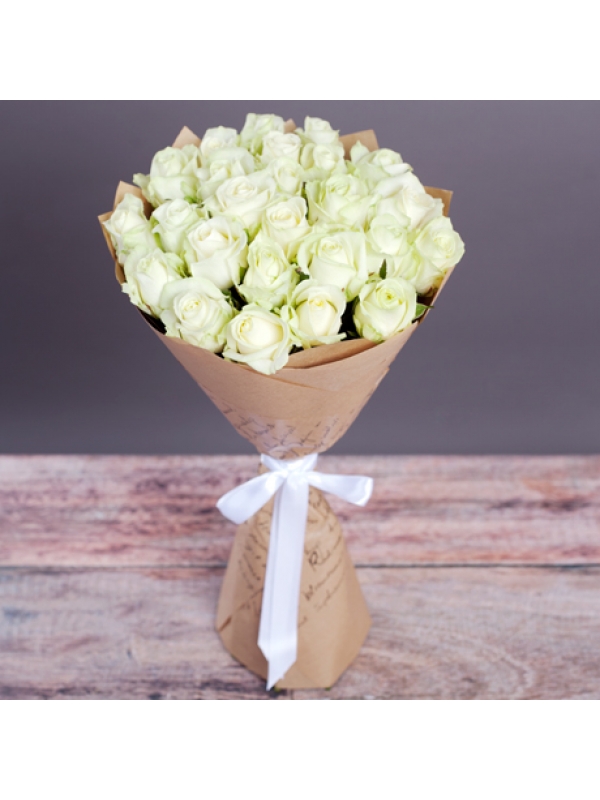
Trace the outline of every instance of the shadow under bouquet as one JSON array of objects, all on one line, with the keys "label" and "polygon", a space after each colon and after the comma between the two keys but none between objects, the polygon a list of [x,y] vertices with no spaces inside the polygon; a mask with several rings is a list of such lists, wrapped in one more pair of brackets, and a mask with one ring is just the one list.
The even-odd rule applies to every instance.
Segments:
[{"label": "shadow under bouquet", "polygon": [[241,132],[223,126],[207,130],[202,139],[185,127],[172,145],[154,155],[149,174],[134,175],[135,185],[119,183],[112,211],[100,217],[120,285],[160,339],[236,429],[262,454],[258,476],[222,497],[217,507],[239,525],[220,594],[216,625],[224,645],[236,659],[267,680],[268,688],[330,687],[358,653],[370,626],[370,618],[338,521],[323,495],[328,491],[361,506],[369,500],[373,482],[367,477],[317,473],[316,459],[346,432],[414,331],[423,322],[465,249],[447,216],[452,192],[424,186],[398,152],[379,148],[373,130],[340,136],[325,120],[307,117],[302,128],[275,115],[248,114]]}]

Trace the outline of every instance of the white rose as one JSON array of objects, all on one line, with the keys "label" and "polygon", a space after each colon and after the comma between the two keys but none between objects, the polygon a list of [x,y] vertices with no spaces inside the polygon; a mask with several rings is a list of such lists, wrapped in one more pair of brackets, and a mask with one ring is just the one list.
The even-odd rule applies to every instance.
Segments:
[{"label": "white rose", "polygon": [[297,129],[296,132],[305,143],[311,143],[317,145],[329,145],[339,141],[339,131],[333,130],[329,122],[320,118],[306,116],[304,123],[304,128]]},{"label": "white rose", "polygon": [[203,137],[199,148],[202,164],[204,167],[219,149],[232,148],[236,147],[238,140],[238,135],[236,129],[219,126],[220,127],[207,129]]},{"label": "white rose", "polygon": [[347,300],[353,300],[368,279],[368,267],[365,236],[363,232],[351,231],[331,232],[315,231],[300,242],[297,255],[297,262],[303,272],[323,285],[333,285],[345,292]]},{"label": "white rose", "polygon": [[309,142],[303,146],[300,155],[300,164],[305,172],[305,180],[324,180],[334,173],[345,173],[347,170],[347,163],[344,157],[344,149],[340,142],[336,142],[329,144],[316,144]]},{"label": "white rose", "polygon": [[140,198],[132,194],[126,194],[123,199],[116,207],[111,216],[103,225],[109,233],[120,264],[134,249],[151,250],[157,247],[158,243],[153,234],[151,224],[145,215],[143,202]]},{"label": "white rose", "polygon": [[306,201],[301,197],[296,196],[273,204],[265,210],[262,218],[261,229],[257,237],[263,235],[280,244],[289,259],[294,251],[296,245],[300,239],[310,232],[310,227],[306,217],[307,211]]},{"label": "white rose", "polygon": [[296,134],[290,133],[282,133],[278,131],[271,131],[264,137],[263,142],[261,160],[265,165],[275,159],[284,157],[289,158],[297,162],[299,158],[301,146],[301,140]]},{"label": "white rose", "polygon": [[408,218],[406,218],[405,224],[401,224],[395,216],[389,215],[379,215],[372,219],[366,235],[367,245],[367,251],[369,258],[369,272],[378,272],[385,260],[386,264],[387,277],[398,274],[394,271],[404,257],[409,254],[411,247],[409,239]]},{"label": "white rose", "polygon": [[382,280],[367,283],[360,292],[354,311],[354,320],[357,331],[360,336],[374,342],[381,342],[402,331],[410,325],[416,314],[416,291],[410,283],[400,278],[387,278]]},{"label": "white rose", "polygon": [[242,268],[246,266],[248,236],[240,222],[221,216],[217,216],[210,219],[201,221],[190,230],[184,243],[184,250],[186,261],[193,276],[210,280],[222,291],[239,283]]},{"label": "white rose", "polygon": [[392,176],[401,175],[411,170],[411,166],[403,162],[400,154],[392,150],[384,148],[373,151],[370,151],[359,141],[354,144],[350,152],[351,169],[356,176],[367,183],[370,190],[374,190],[380,181]]},{"label": "white rose", "polygon": [[274,180],[264,169],[252,174],[229,179],[220,185],[213,196],[206,201],[206,207],[213,214],[220,214],[240,220],[246,228],[248,228],[252,236],[256,231],[260,217],[263,211],[273,200],[276,194],[276,184]]},{"label": "white rose", "polygon": [[226,347],[222,355],[227,359],[243,363],[264,374],[273,374],[287,363],[289,352],[293,345],[288,324],[285,319],[254,304],[248,304],[229,323],[226,330]]},{"label": "white rose", "polygon": [[386,260],[386,277],[398,277],[408,281],[412,284],[419,295],[426,295],[441,282],[444,272],[438,269],[428,260],[422,257],[413,243],[409,247],[407,253],[395,259]]},{"label": "white rose", "polygon": [[339,333],[346,304],[344,293],[336,286],[321,285],[317,281],[309,279],[301,282],[293,292],[288,310],[290,327],[292,334],[304,348],[325,344],[330,344],[345,338],[345,333]]},{"label": "white rose", "polygon": [[454,230],[450,219],[442,216],[434,219],[427,223],[417,234],[414,241],[415,247],[421,256],[439,270],[445,270],[456,265],[463,255],[465,250],[461,237]]},{"label": "white rose", "polygon": [[181,255],[184,241],[188,232],[201,218],[202,213],[198,207],[180,199],[168,201],[156,208],[152,215],[151,219],[155,224],[153,231],[158,238],[162,247],[166,251]]},{"label": "white rose", "polygon": [[133,176],[134,183],[140,187],[144,195],[152,205],[157,206],[171,199],[195,199],[197,185],[196,170],[199,165],[199,153],[198,148],[191,144],[180,148],[168,147],[156,153],[152,161],[149,175],[137,174]]},{"label": "white rose", "polygon": [[197,170],[199,199],[205,200],[213,195],[218,187],[226,180],[235,177],[243,176],[252,173],[255,169],[254,157],[244,148],[240,147],[225,147],[215,150],[210,154],[205,166]]},{"label": "white rose", "polygon": [[165,326],[167,335],[171,336],[216,353],[222,352],[226,339],[225,328],[229,321],[234,317],[235,311],[219,289],[211,281],[193,276],[165,286],[162,292],[160,300],[163,310],[160,316]]},{"label": "white rose", "polygon": [[247,302],[257,304],[269,310],[276,308],[284,303],[293,287],[298,281],[298,274],[290,265],[280,245],[264,236],[253,241],[248,250],[248,267],[238,291]]},{"label": "white rose", "polygon": [[306,190],[309,211],[308,218],[310,223],[340,224],[346,227],[355,227],[364,228],[370,212],[377,200],[377,196],[370,195],[366,183],[351,175],[344,174],[330,176],[327,180],[307,183]]},{"label": "white rose", "polygon": [[259,155],[262,150],[263,141],[265,137],[270,131],[284,132],[284,121],[282,117],[272,114],[261,114],[247,113],[246,120],[244,126],[240,134],[240,143],[254,154]]},{"label": "white rose", "polygon": [[443,205],[441,200],[432,198],[425,190],[418,178],[411,172],[407,172],[400,175],[388,178],[378,183],[376,192],[383,198],[379,202],[377,208],[377,214],[392,214],[402,221],[408,216],[410,229],[414,229],[421,226],[434,217],[441,216],[443,212]]},{"label": "white rose", "polygon": [[162,308],[160,302],[161,293],[165,285],[173,281],[180,281],[184,273],[184,264],[178,256],[172,253],[165,253],[157,248],[147,253],[143,253],[135,251],[125,259],[124,270],[126,282],[122,284],[122,291],[129,295],[131,302],[143,310],[155,316],[159,316]]},{"label": "white rose", "polygon": [[269,162],[267,169],[268,173],[272,176],[276,183],[277,191],[283,195],[296,195],[300,193],[304,179],[304,170],[299,163],[289,158],[281,157]]}]

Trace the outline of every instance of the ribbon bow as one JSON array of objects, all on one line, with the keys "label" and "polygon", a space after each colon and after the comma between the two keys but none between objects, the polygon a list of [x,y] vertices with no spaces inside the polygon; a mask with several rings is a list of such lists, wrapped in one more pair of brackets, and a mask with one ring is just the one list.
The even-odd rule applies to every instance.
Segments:
[{"label": "ribbon bow", "polygon": [[217,503],[217,507],[225,517],[238,524],[247,521],[275,494],[275,499],[271,525],[259,632],[258,645],[268,662],[267,690],[271,688],[295,662],[297,657],[297,636],[298,614],[305,531],[308,511],[309,485],[330,493],[354,504],[364,506],[370,498],[374,482],[370,477],[325,474],[313,471],[319,455],[312,454],[303,458],[287,461],[261,454],[261,461],[269,470],[223,495]]}]

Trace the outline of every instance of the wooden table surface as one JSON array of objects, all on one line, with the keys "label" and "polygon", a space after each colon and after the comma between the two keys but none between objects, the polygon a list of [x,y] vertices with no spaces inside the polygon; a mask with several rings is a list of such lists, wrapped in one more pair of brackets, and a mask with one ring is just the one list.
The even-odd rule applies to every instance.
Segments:
[{"label": "wooden table surface", "polygon": [[356,508],[334,498],[329,501],[340,518],[373,618],[373,626],[358,658],[330,691],[265,692],[264,683],[228,656],[213,628],[217,599],[235,528],[214,509],[218,496],[256,473],[256,457],[5,456],[0,458],[0,698],[180,699],[429,698],[435,699],[600,698],[600,457],[322,457],[319,467],[325,471],[367,474],[375,478],[374,496],[366,508]]}]

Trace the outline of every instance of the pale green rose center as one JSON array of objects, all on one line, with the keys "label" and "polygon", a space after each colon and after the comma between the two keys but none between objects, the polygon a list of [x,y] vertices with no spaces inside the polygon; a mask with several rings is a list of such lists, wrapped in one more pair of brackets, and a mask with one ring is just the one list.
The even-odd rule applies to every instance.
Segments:
[{"label": "pale green rose center", "polygon": [[333,169],[336,163],[336,160],[331,150],[326,145],[318,145],[314,147],[313,156],[313,160],[316,167],[328,170]]},{"label": "pale green rose center", "polygon": [[231,242],[230,237],[225,233],[209,226],[203,226],[196,231],[196,235],[192,239],[192,244],[196,252],[204,258],[209,258],[216,252],[228,248]]},{"label": "pale green rose center", "polygon": [[383,288],[376,289],[376,305],[385,310],[392,310],[406,304],[405,299],[399,296],[392,290],[388,287]]},{"label": "pale green rose center", "polygon": [[248,316],[239,322],[237,340],[239,349],[242,353],[246,353],[278,344],[283,338],[283,330],[281,326],[261,317],[252,317]]},{"label": "pale green rose center", "polygon": [[254,196],[258,190],[252,183],[246,180],[242,180],[233,185],[230,189],[229,193],[229,197],[233,202],[244,201]]},{"label": "pale green rose center", "polygon": [[289,208],[285,207],[274,210],[269,216],[269,221],[277,228],[281,228],[285,229],[297,226],[300,221],[299,217]]},{"label": "pale green rose center", "polygon": [[386,149],[382,149],[375,152],[372,161],[373,164],[379,166],[384,167],[400,163],[401,159],[399,154]]},{"label": "pale green rose center", "polygon": [[381,252],[390,255],[397,255],[401,250],[404,243],[404,231],[399,227],[388,227],[378,226],[371,229],[374,241]]},{"label": "pale green rose center", "polygon": [[141,225],[145,220],[133,211],[117,211],[111,218],[111,222],[118,234],[123,234]]},{"label": "pale green rose center", "polygon": [[308,333],[312,333],[316,336],[326,336],[331,334],[333,326],[337,328],[336,324],[337,320],[337,313],[335,308],[326,298],[317,296],[299,305],[296,310],[298,319],[301,329]]},{"label": "pale green rose center", "polygon": [[231,176],[234,165],[232,162],[226,160],[216,159],[210,162],[209,169],[210,177],[213,179],[218,178],[222,178],[225,176]]},{"label": "pale green rose center", "polygon": [[217,152],[217,151],[226,147],[229,143],[225,140],[218,137],[211,137],[207,139],[204,139],[202,143],[205,156],[207,158],[213,153]]},{"label": "pale green rose center", "polygon": [[446,234],[442,233],[438,233],[438,234],[434,236],[434,242],[437,248],[438,248],[448,257],[452,256],[454,249],[454,243],[452,238]]},{"label": "pale green rose center", "polygon": [[179,227],[185,224],[188,219],[193,215],[188,207],[183,208],[172,208],[167,215],[166,220],[167,224],[174,227]]},{"label": "pale green rose center", "polygon": [[433,203],[433,199],[426,193],[410,188],[403,189],[403,192],[405,205],[412,205],[419,209],[429,209]]},{"label": "pale green rose center", "polygon": [[149,255],[139,260],[135,270],[138,273],[147,275],[158,280],[161,279],[163,280],[167,278],[168,274],[168,268],[160,257],[157,258],[155,255]]},{"label": "pale green rose center", "polygon": [[328,131],[332,130],[329,122],[320,118],[308,118],[308,116],[305,120],[305,132],[320,131]]},{"label": "pale green rose center", "polygon": [[296,168],[286,163],[277,165],[275,169],[275,175],[278,179],[282,179],[295,178],[299,173],[300,167]]},{"label": "pale green rose center", "polygon": [[206,320],[209,315],[209,310],[210,301],[200,295],[186,294],[176,300],[174,306],[174,310],[178,318],[188,327],[192,327],[201,328],[206,324]]},{"label": "pale green rose center", "polygon": [[261,256],[259,263],[259,269],[271,282],[275,280],[280,276],[284,269],[284,266],[274,253],[270,252],[266,252]]},{"label": "pale green rose center", "polygon": [[187,162],[183,153],[164,153],[157,156],[153,166],[156,166],[156,170],[161,177],[170,177],[180,175]]},{"label": "pale green rose center", "polygon": [[332,239],[325,238],[321,240],[318,250],[318,254],[322,257],[324,257],[339,263],[347,264],[348,260],[344,249],[340,243]]},{"label": "pale green rose center", "polygon": [[354,183],[350,179],[346,179],[333,182],[331,182],[328,188],[329,193],[341,196],[346,198],[350,195],[356,195]]}]

